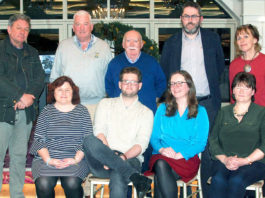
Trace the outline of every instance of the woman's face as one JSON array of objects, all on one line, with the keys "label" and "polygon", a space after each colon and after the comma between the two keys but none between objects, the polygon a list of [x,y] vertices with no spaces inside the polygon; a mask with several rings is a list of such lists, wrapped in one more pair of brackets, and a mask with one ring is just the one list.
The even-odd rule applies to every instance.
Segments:
[{"label": "woman's face", "polygon": [[255,92],[251,87],[247,87],[245,83],[241,82],[237,84],[233,89],[233,93],[235,97],[236,102],[251,102],[251,98],[254,94]]},{"label": "woman's face", "polygon": [[253,37],[253,36],[249,30],[246,31],[248,32],[242,31],[241,31],[237,37],[237,44],[239,48],[241,51],[246,53],[247,52],[255,50],[255,44],[257,43],[257,39]]},{"label": "woman's face", "polygon": [[183,75],[179,74],[176,74],[172,76],[170,82],[170,89],[173,96],[177,99],[183,98],[187,98],[188,96],[189,88],[185,79]]},{"label": "woman's face", "polygon": [[65,82],[62,86],[55,88],[54,95],[54,97],[56,101],[56,103],[63,105],[67,105],[72,104],[73,91],[72,88],[68,82]]}]

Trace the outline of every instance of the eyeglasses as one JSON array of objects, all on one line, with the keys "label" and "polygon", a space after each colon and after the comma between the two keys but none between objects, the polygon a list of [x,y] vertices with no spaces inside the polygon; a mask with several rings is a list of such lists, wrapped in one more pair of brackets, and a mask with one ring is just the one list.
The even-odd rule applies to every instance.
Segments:
[{"label": "eyeglasses", "polygon": [[250,90],[251,88],[252,87],[239,86],[235,86],[235,89],[240,90],[241,89],[245,91],[246,90]]},{"label": "eyeglasses", "polygon": [[129,85],[129,84],[134,86],[138,84],[139,82],[138,81],[128,80],[122,80],[121,83],[125,85]]},{"label": "eyeglasses", "polygon": [[177,81],[175,82],[171,82],[170,81],[169,86],[174,86],[172,87],[177,86],[184,86],[182,85],[188,82],[181,81]]},{"label": "eyeglasses", "polygon": [[184,16],[180,16],[185,20],[189,20],[191,18],[193,20],[194,20],[200,17],[200,15],[190,15],[192,16],[188,15],[182,15]]}]

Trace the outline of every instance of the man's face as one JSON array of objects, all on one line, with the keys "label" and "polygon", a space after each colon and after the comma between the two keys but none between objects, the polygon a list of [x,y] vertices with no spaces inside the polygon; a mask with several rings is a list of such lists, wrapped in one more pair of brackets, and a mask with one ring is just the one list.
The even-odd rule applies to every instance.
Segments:
[{"label": "man's face", "polygon": [[8,32],[10,39],[11,43],[18,48],[22,48],[23,46],[23,41],[24,43],[27,39],[30,29],[28,22],[24,20],[18,19],[20,20],[15,21],[12,26],[8,26]]},{"label": "man's face", "polygon": [[123,76],[122,81],[119,81],[119,87],[121,90],[123,96],[128,97],[133,97],[137,95],[139,90],[141,89],[142,85],[142,83],[140,82],[138,82],[138,78],[136,74],[132,73],[125,73]]},{"label": "man's face", "polygon": [[199,11],[195,8],[191,7],[186,7],[183,11],[183,13],[181,17],[181,20],[184,31],[188,34],[196,34],[198,31],[200,27],[201,23],[203,19],[203,17],[199,15]]},{"label": "man's face", "polygon": [[143,45],[140,34],[138,32],[134,31],[128,31],[124,36],[123,44],[123,48],[125,49],[127,56],[131,57],[132,56],[139,56],[141,48],[143,47]]},{"label": "man's face", "polygon": [[89,41],[91,37],[91,33],[93,29],[93,25],[90,20],[89,15],[83,14],[85,15],[77,15],[74,20],[73,30],[75,34],[80,42],[84,42]]}]

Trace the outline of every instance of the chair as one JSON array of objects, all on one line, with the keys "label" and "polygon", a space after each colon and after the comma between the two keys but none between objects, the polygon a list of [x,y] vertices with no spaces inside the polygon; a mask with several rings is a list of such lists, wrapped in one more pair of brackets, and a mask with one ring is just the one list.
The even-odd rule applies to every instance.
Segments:
[{"label": "chair", "polygon": [[[180,179],[176,181],[178,187],[182,187],[183,189],[183,198],[189,198],[198,193],[199,193],[199,197],[202,198],[203,198],[202,191],[201,179],[200,174],[201,164],[200,164],[197,175],[192,179],[188,182],[186,183]],[[187,188],[188,186],[195,187],[197,187],[197,189],[194,193],[193,191],[190,195],[188,195]],[[154,176],[148,176],[148,178],[152,179],[154,182]],[[199,157],[201,160],[201,153],[199,153]],[[194,184],[194,180],[195,182],[197,179],[197,184]]]},{"label": "chair", "polygon": [[[263,198],[263,193],[262,189],[264,182],[265,181],[261,180],[254,183],[255,184],[249,185],[247,188],[246,186],[246,190],[250,190],[255,191],[255,197],[258,198]],[[211,184],[211,181],[212,177],[210,177],[207,181],[208,184]]]},{"label": "chair", "polygon": [[[108,185],[110,180],[107,178],[99,178],[92,176],[87,179],[91,182],[90,197],[93,198],[96,193],[100,190],[101,192],[100,198],[103,198],[104,192],[104,185]],[[98,185],[97,184],[103,185],[98,189],[97,189],[95,193],[94,192],[94,185]],[[137,196],[136,189],[133,187],[133,197],[136,198],[137,198]],[[131,186],[133,186],[133,185],[131,181],[128,185]]]}]

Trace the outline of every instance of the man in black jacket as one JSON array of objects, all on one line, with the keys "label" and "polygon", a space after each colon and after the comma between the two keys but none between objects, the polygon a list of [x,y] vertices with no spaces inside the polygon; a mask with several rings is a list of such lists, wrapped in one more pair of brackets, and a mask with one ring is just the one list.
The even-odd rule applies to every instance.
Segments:
[{"label": "man in black jacket", "polygon": [[[207,111],[210,123],[210,127],[213,127],[214,119],[221,105],[221,97],[219,87],[219,79],[224,69],[224,57],[219,36],[215,33],[200,27],[203,18],[199,4],[191,1],[188,1],[183,7],[182,13],[180,18],[183,26],[182,31],[177,33],[167,40],[163,48],[161,59],[161,65],[168,79],[172,72],[179,70],[185,70],[191,74],[196,88],[196,94],[199,104],[205,107]],[[211,175],[211,161],[207,145],[205,150],[202,154],[201,170],[203,197],[207,198],[207,193],[208,189],[207,180]]]},{"label": "man in black jacket", "polygon": [[40,62],[37,50],[32,47],[25,42],[27,39],[30,29],[30,18],[23,14],[15,14],[9,18],[8,25],[8,37],[4,40],[0,42],[0,137],[0,190],[2,186],[2,175],[4,159],[7,149],[9,150],[10,162],[10,194],[12,198],[19,198],[24,197],[22,190],[23,189],[25,174],[25,167],[28,142],[32,126],[32,122],[36,118],[38,107],[37,100],[44,86],[44,79],[45,75]]}]

